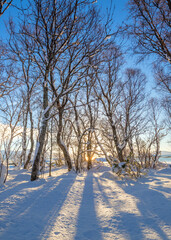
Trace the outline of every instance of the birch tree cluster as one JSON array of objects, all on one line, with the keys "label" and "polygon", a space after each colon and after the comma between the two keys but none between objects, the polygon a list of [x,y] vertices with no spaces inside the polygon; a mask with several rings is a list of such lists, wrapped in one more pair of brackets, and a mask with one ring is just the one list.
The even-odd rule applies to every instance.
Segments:
[{"label": "birch tree cluster", "polygon": [[[5,183],[9,168],[11,164],[24,169],[31,169],[31,181],[38,179],[40,174],[48,167],[50,177],[54,168],[65,164],[69,171],[73,170],[77,172],[91,169],[97,158],[105,158],[108,163],[118,175],[125,174],[138,177],[142,168],[156,167],[160,153],[160,141],[166,134],[166,125],[161,120],[162,106],[155,100],[146,95],[146,77],[140,69],[126,67],[125,57],[118,39],[118,30],[113,28],[113,13],[111,9],[104,17],[100,12],[97,5],[91,0],[50,0],[31,0],[28,8],[19,9],[21,15],[17,22],[10,19],[7,26],[9,37],[8,42],[1,43],[0,48],[0,116],[1,120],[0,133],[0,158],[1,164],[0,175],[5,165],[6,167]],[[160,57],[169,62],[170,55],[167,32],[165,34],[166,44],[162,45],[163,41],[158,35],[154,26],[155,37],[159,42],[149,39],[149,28],[144,26],[144,37],[152,42],[145,53],[157,53]],[[169,79],[165,81],[166,71],[161,64],[156,73],[156,78],[162,88],[170,89]],[[134,18],[139,18],[138,10],[144,18],[145,5],[147,1],[130,1],[130,11],[133,11],[133,5],[138,6]],[[147,45],[146,40],[140,37],[139,28],[132,24],[128,29],[135,27],[135,34],[138,39],[139,49]],[[154,6],[164,19],[164,24],[169,24],[162,14],[170,14],[162,11],[163,1],[154,1]],[[0,1],[0,17],[10,5],[10,1]],[[169,106],[165,103],[165,109]]]}]

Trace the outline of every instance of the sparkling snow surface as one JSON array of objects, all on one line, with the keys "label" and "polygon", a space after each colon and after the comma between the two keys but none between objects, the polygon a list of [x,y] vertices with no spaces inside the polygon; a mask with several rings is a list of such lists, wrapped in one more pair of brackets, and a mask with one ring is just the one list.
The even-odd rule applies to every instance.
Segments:
[{"label": "sparkling snow surface", "polygon": [[23,170],[18,171],[10,170],[10,175],[5,186],[1,186],[0,191],[0,240],[35,240],[39,239],[58,240],[99,240],[103,239],[110,240],[119,240],[164,239],[171,239],[171,168],[164,169],[150,172],[149,176],[140,179],[136,181],[130,180],[118,181],[108,167],[102,166],[78,175],[73,172],[68,173],[65,167],[52,172],[53,177],[48,177],[48,173],[44,175],[45,179],[41,179],[30,183],[30,173]]}]

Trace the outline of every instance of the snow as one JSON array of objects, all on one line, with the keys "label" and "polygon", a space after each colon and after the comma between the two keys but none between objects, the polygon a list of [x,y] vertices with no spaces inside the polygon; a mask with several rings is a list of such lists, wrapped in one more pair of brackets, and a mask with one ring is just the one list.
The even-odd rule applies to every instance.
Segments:
[{"label": "snow", "polygon": [[37,140],[35,152],[33,160],[33,164],[34,163],[37,156],[37,155],[39,148],[40,144]]},{"label": "snow", "polygon": [[105,38],[105,40],[107,40],[111,38],[111,35],[107,35]]},{"label": "snow", "polygon": [[0,239],[5,240],[35,240],[40,239],[45,240],[97,240],[111,240],[116,239],[120,240],[159,239],[171,239],[171,216],[170,212],[171,200],[171,168],[167,168],[156,171],[154,170],[150,171],[148,176],[135,180],[118,180],[107,165],[98,165],[88,172],[76,174],[72,171],[68,173],[66,167],[58,168],[52,172],[52,177],[48,177],[47,173],[43,176],[46,178],[31,182],[30,179],[30,172],[25,170],[9,170],[9,175],[8,180],[5,185],[0,188],[0,200],[1,204],[0,215]]},{"label": "snow", "polygon": [[66,153],[67,151],[67,153],[69,157],[69,153],[67,148],[61,137],[60,138],[60,143],[63,147],[64,148],[65,148]]},{"label": "snow", "polygon": [[125,162],[120,162],[118,165],[120,168],[122,167],[127,163]]}]

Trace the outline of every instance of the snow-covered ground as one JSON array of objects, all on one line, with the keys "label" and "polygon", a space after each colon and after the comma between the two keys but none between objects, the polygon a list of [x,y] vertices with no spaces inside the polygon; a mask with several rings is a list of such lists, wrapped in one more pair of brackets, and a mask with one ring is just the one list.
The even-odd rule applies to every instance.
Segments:
[{"label": "snow-covered ground", "polygon": [[171,239],[171,168],[164,169],[150,172],[149,176],[144,177],[136,181],[132,180],[119,180],[115,178],[108,167],[103,166],[78,175],[73,172],[68,173],[64,167],[53,171],[53,177],[49,177],[45,174],[45,179],[41,179],[30,183],[30,173],[23,170],[18,171],[14,170],[10,170],[10,175],[5,186],[1,186],[0,191],[0,240],[35,240],[40,239],[73,240],[99,240],[104,239],[109,240],[136,239],[134,240],[149,239]]}]

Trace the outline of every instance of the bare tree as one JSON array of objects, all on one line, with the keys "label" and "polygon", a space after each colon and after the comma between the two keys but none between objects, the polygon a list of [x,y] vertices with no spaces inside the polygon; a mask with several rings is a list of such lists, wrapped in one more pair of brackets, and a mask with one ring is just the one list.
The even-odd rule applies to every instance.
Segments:
[{"label": "bare tree", "polygon": [[155,64],[154,66],[155,72],[155,78],[157,86],[156,88],[157,92],[157,93],[161,94],[162,98],[161,97],[162,106],[166,116],[165,121],[167,125],[168,129],[170,129],[171,123],[171,86],[171,78],[169,65],[167,69],[167,65],[163,66]]},{"label": "bare tree", "polygon": [[[50,110],[55,104],[58,110],[59,123],[57,140],[65,156],[69,171],[72,167],[71,160],[65,145],[61,138],[62,122],[63,112],[68,100],[68,95],[72,93],[80,81],[85,72],[87,65],[86,59],[98,52],[104,43],[105,38],[108,33],[107,26],[104,29],[99,23],[101,18],[98,18],[98,14],[94,7],[92,7],[92,2],[87,0],[83,1],[79,0],[72,1],[68,0],[62,1],[45,1],[35,0],[33,5],[32,14],[25,18],[23,27],[20,31],[22,35],[26,35],[31,47],[35,45],[34,52],[30,46],[30,49],[33,59],[40,71],[43,79],[43,111],[41,128],[35,154],[31,180],[35,180],[38,176],[39,161],[44,142]],[[48,94],[53,92],[54,98],[50,104]]]},{"label": "bare tree", "polygon": [[94,155],[96,151],[96,147],[94,135],[94,131],[96,130],[97,125],[97,121],[99,113],[98,109],[99,105],[98,99],[96,99],[94,92],[94,86],[95,80],[93,76],[92,69],[89,69],[87,73],[87,77],[85,79],[85,101],[84,108],[85,113],[84,118],[87,119],[87,131],[86,131],[88,135],[87,138],[87,167],[88,171],[92,166],[92,162],[93,156]]},{"label": "bare tree", "polygon": [[96,131],[99,111],[99,104],[98,99],[95,98],[95,94],[93,95],[94,90],[93,89],[94,82],[92,80],[89,73],[88,72],[86,77],[84,81],[85,85],[79,92],[76,92],[75,96],[70,98],[74,112],[74,117],[71,121],[74,132],[76,139],[75,147],[77,150],[75,161],[76,172],[80,171],[81,170],[83,166],[82,167],[83,162],[86,162],[87,166],[86,166],[88,170],[92,167],[92,163],[93,157],[96,152],[97,145],[97,141],[95,140],[95,136],[94,131]]},{"label": "bare tree", "polygon": [[142,167],[149,168],[156,168],[157,166],[160,155],[160,145],[161,141],[167,134],[166,128],[165,127],[165,123],[162,118],[162,109],[157,99],[153,98],[152,98],[148,100],[148,106],[147,111],[146,109],[148,115],[146,117],[147,121],[145,121],[146,125],[145,129],[144,127],[144,132],[140,131],[139,130],[135,136],[136,147],[138,159],[140,160]]},{"label": "bare tree", "polygon": [[18,75],[18,67],[14,67],[14,61],[10,61],[7,56],[8,56],[8,50],[7,45],[0,41],[0,98],[4,96],[9,94],[9,93],[15,89],[17,83]]},{"label": "bare tree", "polygon": [[[22,101],[9,95],[4,98],[0,108],[1,117],[4,121],[6,125],[5,131],[4,132],[3,143],[1,142],[3,145],[5,152],[4,156],[6,163],[6,170],[7,168],[6,175],[4,180],[4,184],[6,180],[8,175],[9,162],[10,158],[11,160],[12,152],[14,152],[14,146],[12,146],[14,142],[14,138],[17,143],[16,138],[20,136],[22,131],[21,132],[21,127],[18,126],[21,117],[22,107],[23,109]],[[19,165],[19,162],[17,162],[16,165]],[[16,145],[15,148],[17,149]],[[16,101],[13,100],[15,99]]]},{"label": "bare tree", "polygon": [[[122,59],[121,51],[112,44],[110,50],[104,51],[102,66],[98,68],[100,68],[103,73],[97,71],[96,75],[98,84],[95,88],[95,92],[101,103],[103,107],[104,112],[108,121],[108,126],[105,127],[107,131],[105,135],[103,132],[103,137],[105,137],[108,143],[108,147],[111,146],[112,148],[112,140],[115,146],[116,152],[116,156],[120,162],[124,161],[125,156],[124,152],[128,143],[130,151],[133,156],[133,138],[135,134],[137,127],[140,131],[140,127],[142,123],[142,119],[144,92],[146,80],[145,75],[141,73],[141,71],[137,69],[127,69],[125,74],[121,73]],[[114,153],[112,151],[112,156]]]},{"label": "bare tree", "polygon": [[156,99],[152,98],[149,103],[150,105],[151,115],[150,119],[152,128],[153,138],[154,153],[153,162],[153,167],[154,169],[157,165],[159,159],[160,153],[160,144],[161,140],[166,134],[166,132],[164,130],[164,124],[161,123],[161,107]]},{"label": "bare tree", "polygon": [[117,112],[116,116],[116,118],[118,114],[120,117],[120,122],[118,118],[118,121],[121,129],[123,133],[122,134],[126,135],[128,139],[128,144],[131,156],[134,156],[134,152],[133,145],[134,136],[139,132],[139,135],[143,130],[144,132],[144,127],[146,123],[145,119],[146,117],[145,98],[146,100],[145,90],[146,80],[146,76],[138,69],[126,69],[125,76],[125,82],[122,93],[121,94],[123,101],[121,101],[121,106],[120,104],[119,112]]},{"label": "bare tree", "polygon": [[[41,73],[43,78],[43,82],[42,86],[43,90],[43,111],[41,127],[39,135],[39,139],[37,143],[34,160],[32,172],[31,180],[37,179],[38,175],[39,164],[45,138],[50,109],[54,104],[56,100],[56,96],[50,107],[48,103],[49,83],[54,87],[54,83],[52,77],[51,77],[49,81],[50,71],[52,76],[52,70],[55,66],[59,58],[63,52],[70,37],[73,27],[75,20],[75,12],[76,8],[75,5],[70,5],[68,1],[57,3],[54,1],[51,2],[47,1],[40,1],[34,1],[32,12],[32,25],[29,29],[25,22],[22,29],[22,33],[27,36],[34,45],[36,45],[36,50],[32,54],[34,62],[38,67]],[[65,30],[65,37],[62,36]],[[32,52],[32,48],[30,51]],[[69,26],[69,28],[66,27]]]},{"label": "bare tree", "polygon": [[[28,40],[26,35],[22,35],[18,34],[15,30],[15,26],[13,21],[9,20],[8,29],[10,36],[8,47],[8,59],[9,59],[17,65],[20,71],[20,77],[17,84],[22,86],[22,95],[24,107],[23,108],[23,129],[22,144],[21,161],[24,165],[24,168],[27,169],[30,162],[33,151],[34,144],[33,133],[33,116],[32,111],[33,107],[31,107],[31,106],[33,102],[31,97],[35,95],[34,93],[37,86],[38,84],[39,86],[40,73],[36,70],[32,60],[32,56],[31,51],[35,51],[34,50],[35,45],[30,41]],[[28,127],[29,119],[30,121],[30,148],[28,156],[27,157],[26,150],[27,152],[26,140],[27,134],[26,134]]]},{"label": "bare tree", "polygon": [[148,54],[153,54],[163,60],[167,62],[171,63],[171,49],[170,41],[171,35],[170,31],[171,25],[170,21],[171,15],[171,11],[170,7],[171,3],[170,0],[166,1],[167,0],[130,0],[128,5],[130,13],[130,17],[132,20],[131,26],[126,26],[128,27],[127,32],[132,36],[135,41],[136,46],[134,48],[135,53],[141,54],[143,56],[150,55]]},{"label": "bare tree", "polygon": [[13,1],[14,0],[0,0],[0,18],[4,13],[8,8],[9,8]]},{"label": "bare tree", "polygon": [[101,68],[101,75],[98,71],[96,75],[98,82],[98,88],[94,88],[96,95],[101,102],[106,116],[109,122],[109,125],[112,131],[112,134],[116,149],[118,158],[119,158],[119,161],[123,162],[123,154],[122,152],[125,147],[127,139],[127,136],[124,136],[124,139],[120,140],[123,141],[120,145],[120,141],[119,136],[117,132],[117,121],[115,117],[114,113],[116,113],[116,106],[118,106],[120,99],[120,95],[123,89],[122,83],[121,82],[118,77],[118,73],[121,66],[121,63],[120,58],[121,54],[119,49],[112,45],[109,50],[103,53],[103,62]]},{"label": "bare tree", "polygon": [[[129,0],[128,4],[130,16],[130,24],[126,26],[126,33],[133,38],[131,38],[133,48],[133,52],[141,56],[140,60],[145,58],[147,56],[152,56],[151,61],[155,64],[153,64],[155,75],[156,84],[158,89],[164,91],[166,95],[170,95],[171,91],[170,65],[171,63],[171,21],[170,23],[171,15],[171,1],[169,0],[135,0]],[[168,98],[163,97],[163,102],[167,101],[170,96],[166,97]],[[156,65],[156,57],[158,62]]]}]

